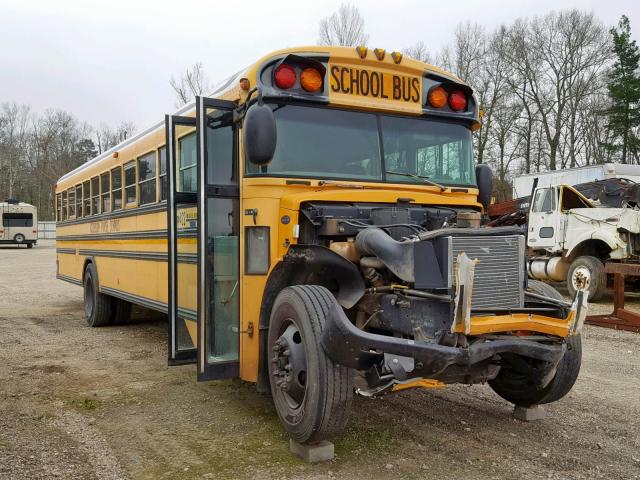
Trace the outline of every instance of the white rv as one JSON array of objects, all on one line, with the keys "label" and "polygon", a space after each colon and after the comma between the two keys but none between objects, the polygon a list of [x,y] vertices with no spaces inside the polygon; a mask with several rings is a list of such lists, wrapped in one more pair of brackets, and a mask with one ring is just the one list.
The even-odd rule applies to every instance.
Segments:
[{"label": "white rv", "polygon": [[25,203],[12,200],[5,202],[0,202],[0,244],[10,244],[25,245],[31,249],[37,242],[38,235],[37,226],[37,210],[35,206]]}]

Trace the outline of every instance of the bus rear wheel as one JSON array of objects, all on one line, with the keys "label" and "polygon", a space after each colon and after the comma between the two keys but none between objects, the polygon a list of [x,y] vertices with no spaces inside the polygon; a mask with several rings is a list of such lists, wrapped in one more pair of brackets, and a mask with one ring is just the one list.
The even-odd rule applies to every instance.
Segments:
[{"label": "bus rear wheel", "polygon": [[25,239],[25,236],[22,234],[16,234],[14,237],[15,244],[16,243],[20,245],[20,244],[24,243]]},{"label": "bus rear wheel", "polygon": [[329,308],[336,302],[331,293],[324,287],[311,285],[289,287],[282,290],[276,299],[271,316],[268,334],[269,373],[272,396],[280,421],[291,438],[297,442],[311,444],[337,437],[347,424],[353,393],[353,373],[347,368],[333,362],[325,353],[320,342]]},{"label": "bus rear wheel", "polygon": [[84,289],[84,303],[86,320],[89,326],[96,327],[107,325],[110,323],[112,310],[112,298],[107,295],[98,292],[97,281],[97,272],[93,263],[89,263],[86,268],[83,281]]}]

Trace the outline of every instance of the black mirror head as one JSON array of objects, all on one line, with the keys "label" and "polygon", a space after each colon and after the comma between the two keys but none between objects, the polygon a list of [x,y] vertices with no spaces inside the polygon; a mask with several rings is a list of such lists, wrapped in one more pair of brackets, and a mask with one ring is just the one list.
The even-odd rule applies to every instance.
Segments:
[{"label": "black mirror head", "polygon": [[486,164],[479,164],[475,166],[476,179],[479,191],[478,196],[478,200],[483,206],[486,212],[490,206],[493,190],[493,174],[490,166]]},{"label": "black mirror head", "polygon": [[251,163],[261,166],[267,165],[272,159],[275,152],[277,138],[276,125],[275,119],[271,108],[261,102],[257,102],[250,106],[245,115],[243,128],[244,136],[244,150],[247,158]]}]

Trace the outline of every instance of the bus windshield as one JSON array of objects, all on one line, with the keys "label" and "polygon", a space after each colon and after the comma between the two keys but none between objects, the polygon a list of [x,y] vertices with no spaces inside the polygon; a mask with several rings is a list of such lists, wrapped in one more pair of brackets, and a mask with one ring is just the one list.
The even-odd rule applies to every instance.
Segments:
[{"label": "bus windshield", "polygon": [[277,146],[272,162],[264,168],[247,163],[247,175],[279,176],[428,184],[427,179],[439,184],[471,186],[475,185],[472,139],[471,131],[463,125],[446,121],[412,117],[405,117],[314,107],[287,105],[272,105],[277,125]]}]

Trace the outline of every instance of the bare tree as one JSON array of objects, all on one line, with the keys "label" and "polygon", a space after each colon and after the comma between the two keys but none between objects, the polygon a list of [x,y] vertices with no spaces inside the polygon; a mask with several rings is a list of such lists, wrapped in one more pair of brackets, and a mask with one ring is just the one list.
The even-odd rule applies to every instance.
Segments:
[{"label": "bare tree", "polygon": [[172,76],[169,82],[176,95],[176,107],[178,108],[194,100],[196,96],[208,93],[212,90],[212,86],[205,73],[201,62],[197,62],[191,66],[177,79]]},{"label": "bare tree", "polygon": [[549,169],[555,170],[558,164],[557,155],[563,128],[567,119],[567,110],[575,111],[583,98],[578,92],[582,79],[591,77],[606,63],[608,56],[606,35],[602,24],[591,14],[586,14],[573,9],[569,11],[553,12],[541,18],[535,18],[529,22],[519,22],[511,31],[510,63],[523,79],[526,85],[525,93],[527,101],[536,105],[549,150]]},{"label": "bare tree", "polygon": [[96,129],[95,134],[97,140],[96,145],[98,153],[103,153],[130,137],[136,130],[136,126],[131,122],[122,122],[114,128],[113,128],[104,123],[103,123]]},{"label": "bare tree", "polygon": [[364,20],[357,7],[351,4],[342,4],[338,11],[320,21],[319,35],[318,44],[323,45],[356,46],[362,46],[367,44],[369,36],[364,32]]},{"label": "bare tree", "polygon": [[431,63],[432,59],[430,54],[426,45],[423,41],[420,41],[402,50],[403,54],[414,59],[427,63]]}]

